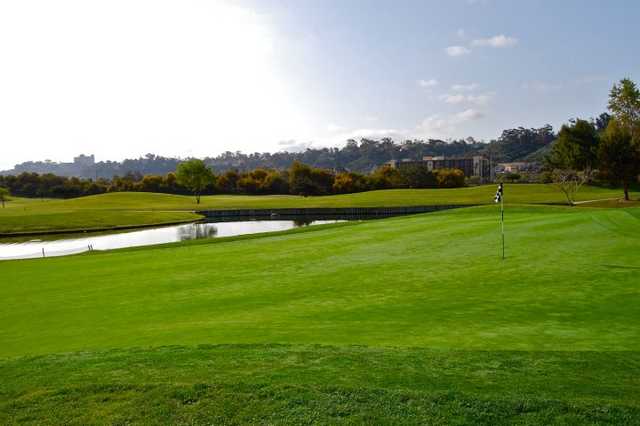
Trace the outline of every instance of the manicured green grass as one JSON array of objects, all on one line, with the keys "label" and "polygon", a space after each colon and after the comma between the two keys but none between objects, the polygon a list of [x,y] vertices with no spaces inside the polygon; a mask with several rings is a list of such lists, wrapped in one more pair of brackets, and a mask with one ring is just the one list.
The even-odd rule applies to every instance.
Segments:
[{"label": "manicured green grass", "polygon": [[0,295],[4,308],[0,316],[0,355],[8,356],[147,345],[219,343],[307,343],[501,350],[640,350],[640,290],[638,286],[640,221],[635,209],[574,209],[558,207],[513,207],[507,210],[507,261],[500,261],[497,207],[492,206],[358,223],[351,226],[325,227],[320,230],[209,244],[182,244],[138,250],[125,250],[65,258],[3,262]]},{"label": "manicured green grass", "polygon": [[602,200],[583,202],[578,204],[578,206],[583,207],[611,208],[619,208],[640,207],[640,200],[634,200],[626,201],[622,198],[620,199],[614,199]]},{"label": "manicured green grass", "polygon": [[638,424],[640,417],[637,395],[640,352],[503,352],[346,347],[261,345],[227,346],[169,347],[70,354],[0,361],[0,423],[75,424],[113,423],[170,424],[307,424],[311,423],[386,424],[553,424]]},{"label": "manicured green grass", "polygon": [[[35,200],[15,199],[12,208],[0,209],[0,233],[23,232],[69,229],[108,228],[119,226],[155,224],[197,219],[199,217],[190,211],[208,209],[314,207],[367,207],[456,204],[461,205],[491,204],[495,193],[495,184],[475,187],[452,189],[393,190],[373,191],[363,193],[316,197],[304,197],[284,195],[268,196],[254,196],[220,195],[203,197],[200,205],[196,204],[193,197],[150,193],[112,193],[66,200]],[[542,203],[561,204],[565,202],[562,194],[553,185],[508,185],[506,191],[507,203],[522,203],[537,204]],[[596,187],[585,187],[578,194],[577,200],[601,200],[621,196],[621,190]]]},{"label": "manicured green grass", "polygon": [[512,205],[507,208],[507,259],[501,262],[497,205],[252,237],[192,242],[66,257],[0,263],[0,358],[0,423],[23,422],[59,424],[75,419],[75,423],[322,423],[453,424],[517,422],[527,424],[640,424],[640,282],[640,208],[607,209]]},{"label": "manicured green grass", "polygon": [[100,211],[84,210],[66,212],[27,214],[5,215],[0,218],[0,233],[36,233],[76,230],[80,231],[89,230],[107,230],[138,226],[157,225],[195,221],[201,219],[201,216],[190,212],[132,211],[116,211],[104,210]]}]

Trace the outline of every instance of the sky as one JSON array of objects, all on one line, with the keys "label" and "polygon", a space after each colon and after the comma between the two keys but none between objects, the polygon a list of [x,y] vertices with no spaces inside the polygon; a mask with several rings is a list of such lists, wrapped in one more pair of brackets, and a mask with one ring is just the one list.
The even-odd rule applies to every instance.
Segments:
[{"label": "sky", "polygon": [[70,161],[77,153],[95,154],[98,161],[136,158],[147,153],[181,157],[213,156],[226,151],[261,152],[343,145],[348,138],[467,138],[489,141],[498,137],[504,128],[540,127],[548,123],[557,128],[573,117],[594,117],[605,111],[611,85],[625,76],[640,81],[640,57],[638,53],[640,2],[580,0],[450,0],[446,1],[408,0],[238,0],[234,1],[160,0],[0,0],[0,170],[28,160]]}]

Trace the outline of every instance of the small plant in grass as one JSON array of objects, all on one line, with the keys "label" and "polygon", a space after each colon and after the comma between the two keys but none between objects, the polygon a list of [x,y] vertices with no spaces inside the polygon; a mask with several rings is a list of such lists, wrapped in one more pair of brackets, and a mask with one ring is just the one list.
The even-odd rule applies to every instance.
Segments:
[{"label": "small plant in grass", "polygon": [[586,183],[590,181],[591,177],[591,171],[578,171],[571,169],[555,169],[552,173],[552,178],[556,187],[558,187],[565,196],[569,205],[575,205],[575,196],[579,189]]}]

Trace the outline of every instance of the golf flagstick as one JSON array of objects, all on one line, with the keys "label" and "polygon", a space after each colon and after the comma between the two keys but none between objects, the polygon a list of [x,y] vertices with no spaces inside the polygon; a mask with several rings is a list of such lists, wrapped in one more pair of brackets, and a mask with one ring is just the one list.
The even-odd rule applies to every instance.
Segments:
[{"label": "golf flagstick", "polygon": [[505,242],[504,221],[504,194],[501,198],[501,224],[502,244],[502,258],[504,261],[505,257]]},{"label": "golf flagstick", "polygon": [[494,200],[496,203],[500,202],[501,206],[501,227],[502,249],[502,259],[505,260],[505,245],[504,222],[504,196],[503,183],[500,183],[497,190]]}]

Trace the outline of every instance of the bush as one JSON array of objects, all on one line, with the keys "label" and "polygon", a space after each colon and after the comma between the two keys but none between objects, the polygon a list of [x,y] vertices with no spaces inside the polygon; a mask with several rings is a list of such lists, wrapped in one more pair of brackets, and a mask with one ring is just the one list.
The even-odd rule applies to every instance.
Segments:
[{"label": "bush", "polygon": [[370,189],[369,183],[366,177],[360,174],[349,172],[344,172],[336,175],[332,188],[334,193],[340,194],[343,193],[348,193],[361,192]]},{"label": "bush", "polygon": [[268,172],[263,181],[261,187],[262,192],[270,194],[284,194],[289,193],[289,185],[286,177],[278,171],[273,170]]},{"label": "bush", "polygon": [[[297,162],[288,170],[257,169],[243,173],[233,170],[217,176],[209,171],[207,175],[206,185],[198,187],[196,193],[204,195],[220,193],[319,195],[353,193],[376,189],[407,188],[449,188],[465,186],[465,178],[460,170],[442,169],[431,171],[421,164],[408,164],[396,169],[386,164],[368,175],[345,171],[335,174],[332,170],[316,168]],[[165,176],[128,173],[123,176],[114,176],[111,180],[103,179],[93,180],[57,176],[50,174],[23,173],[17,176],[0,176],[0,186],[6,187],[14,196],[32,197],[69,198],[111,192],[155,192],[175,194],[189,194],[195,192],[179,182],[175,173],[169,173]],[[471,178],[467,180],[471,184],[477,182]]]},{"label": "bush", "polygon": [[323,195],[332,193],[335,176],[330,171],[322,169],[312,168],[304,164],[295,161],[289,172],[289,184],[290,192],[295,195]]},{"label": "bush", "polygon": [[509,172],[504,175],[505,180],[506,180],[509,182],[514,183],[518,181],[522,178],[521,174],[517,173]]},{"label": "bush", "polygon": [[465,179],[465,184],[468,186],[476,186],[481,184],[481,178],[478,176],[472,176]]},{"label": "bush", "polygon": [[369,177],[369,187],[372,189],[380,189],[399,188],[405,185],[398,169],[394,168],[389,165],[384,165],[375,170]]},{"label": "bush", "polygon": [[411,188],[434,188],[438,186],[437,178],[433,172],[428,169],[426,165],[420,164],[410,164],[408,165],[403,165],[398,169],[401,180],[404,186]]},{"label": "bush", "polygon": [[464,174],[461,170],[457,169],[439,169],[435,171],[438,187],[443,188],[452,188],[463,187],[465,184],[465,179]]},{"label": "bush", "polygon": [[261,187],[260,182],[255,179],[251,176],[242,176],[237,182],[237,188],[238,192],[245,194],[258,194]]}]

